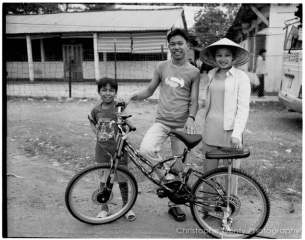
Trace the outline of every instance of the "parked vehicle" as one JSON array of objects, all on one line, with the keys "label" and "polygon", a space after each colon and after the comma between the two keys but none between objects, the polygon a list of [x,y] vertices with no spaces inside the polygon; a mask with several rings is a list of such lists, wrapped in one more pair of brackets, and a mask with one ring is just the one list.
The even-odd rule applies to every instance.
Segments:
[{"label": "parked vehicle", "polygon": [[[284,45],[283,61],[282,72],[282,76],[280,90],[278,95],[279,101],[289,109],[289,111],[294,111],[302,113],[302,19],[300,18],[295,22],[296,18],[284,22],[286,26],[286,31]],[[295,15],[297,16],[300,10],[302,15],[302,8],[301,5]]]}]

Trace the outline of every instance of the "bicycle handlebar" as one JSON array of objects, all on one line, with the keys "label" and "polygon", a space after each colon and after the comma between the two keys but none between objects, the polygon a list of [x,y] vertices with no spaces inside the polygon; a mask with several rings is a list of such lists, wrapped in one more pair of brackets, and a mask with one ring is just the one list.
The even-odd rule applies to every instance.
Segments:
[{"label": "bicycle handlebar", "polygon": [[[136,127],[129,121],[126,119],[128,118],[132,116],[133,115],[130,115],[126,116],[120,116],[125,123],[129,128],[130,131],[136,131]],[[124,110],[126,105],[125,102],[118,102],[116,105],[116,106],[118,109],[118,113],[122,113]]]},{"label": "bicycle handlebar", "polygon": [[134,127],[132,123],[130,121],[126,120],[125,122],[128,127],[129,127],[130,131],[136,131],[136,127]]}]

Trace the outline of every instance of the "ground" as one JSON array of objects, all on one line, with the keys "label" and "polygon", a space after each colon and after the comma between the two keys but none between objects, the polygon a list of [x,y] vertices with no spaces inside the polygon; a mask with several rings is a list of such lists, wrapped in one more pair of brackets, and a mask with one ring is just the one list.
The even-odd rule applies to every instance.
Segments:
[{"label": "ground", "polygon": [[[75,134],[75,138],[80,137],[84,139],[91,137],[88,125],[79,121],[80,115],[86,119],[86,109],[90,109],[94,103],[85,103],[81,102],[67,103],[43,100],[38,101],[26,100],[13,100],[8,102],[7,109],[8,114],[7,129],[7,174],[6,178],[7,202],[7,233],[9,237],[26,237],[103,238],[210,238],[199,229],[187,208],[183,207],[187,215],[187,220],[181,223],[174,221],[167,212],[167,200],[158,198],[154,192],[154,186],[148,181],[139,182],[140,193],[133,209],[137,216],[136,222],[128,222],[123,218],[110,224],[97,226],[87,225],[73,218],[66,208],[64,201],[64,195],[67,184],[79,167],[80,162],[73,164],[69,161],[57,158],[57,153],[54,149],[61,148],[65,141],[56,140],[60,146],[52,145],[49,150],[54,150],[54,154],[35,152],[27,144],[36,145],[49,143],[36,141],[38,134],[47,136],[56,135],[56,132],[62,132],[63,136],[68,136],[64,129],[58,126],[63,125]],[[277,238],[301,238],[301,229],[302,213],[300,200],[294,203],[292,208],[291,202],[279,197],[272,196],[271,203],[271,214],[267,225],[262,235]],[[79,146],[65,146],[71,151]],[[136,113],[137,117],[143,117],[143,114]],[[299,125],[299,117],[295,115],[296,120]],[[62,124],[53,125],[60,120]],[[278,111],[285,111],[280,107]],[[83,153],[85,160],[87,153]],[[139,109],[140,104],[134,108]],[[90,156],[92,149],[88,150]],[[144,104],[147,108],[151,107]]]}]

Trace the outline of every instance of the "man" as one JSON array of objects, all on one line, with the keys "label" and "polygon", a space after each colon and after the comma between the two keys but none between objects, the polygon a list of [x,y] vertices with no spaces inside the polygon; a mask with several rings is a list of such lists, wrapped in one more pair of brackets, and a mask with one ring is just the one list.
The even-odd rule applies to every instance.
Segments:
[{"label": "man", "polygon": [[257,59],[256,68],[256,73],[259,79],[260,85],[257,87],[258,91],[258,97],[260,98],[264,98],[264,89],[265,75],[267,75],[266,66],[266,51],[265,49],[261,49],[259,52],[259,55]]},{"label": "man", "polygon": [[[156,89],[160,85],[159,103],[155,122],[144,137],[140,147],[140,153],[153,163],[157,164],[162,158],[159,153],[162,145],[170,136],[173,155],[177,155],[182,153],[184,149],[183,143],[169,134],[172,129],[185,132],[191,134],[195,134],[195,118],[198,108],[198,101],[200,74],[199,70],[188,62],[188,35],[183,29],[175,29],[169,33],[167,37],[168,45],[172,59],[159,62],[154,72],[153,78],[148,87],[133,94],[127,99],[126,104],[133,100],[141,100],[152,96]],[[178,221],[185,221],[185,215],[178,206],[170,206],[169,213]],[[176,163],[176,171],[183,171],[183,163]],[[157,174],[161,180],[165,173],[158,169]],[[168,173],[165,180],[175,180],[174,176]]]}]

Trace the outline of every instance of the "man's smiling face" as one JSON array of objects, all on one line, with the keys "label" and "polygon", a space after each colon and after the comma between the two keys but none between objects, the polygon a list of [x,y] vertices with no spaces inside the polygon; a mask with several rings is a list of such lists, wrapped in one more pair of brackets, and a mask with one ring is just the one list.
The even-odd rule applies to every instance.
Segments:
[{"label": "man's smiling face", "polygon": [[179,35],[177,35],[170,38],[169,46],[169,49],[174,60],[180,60],[184,59],[187,52],[188,47],[187,44],[186,40],[181,36]]}]

